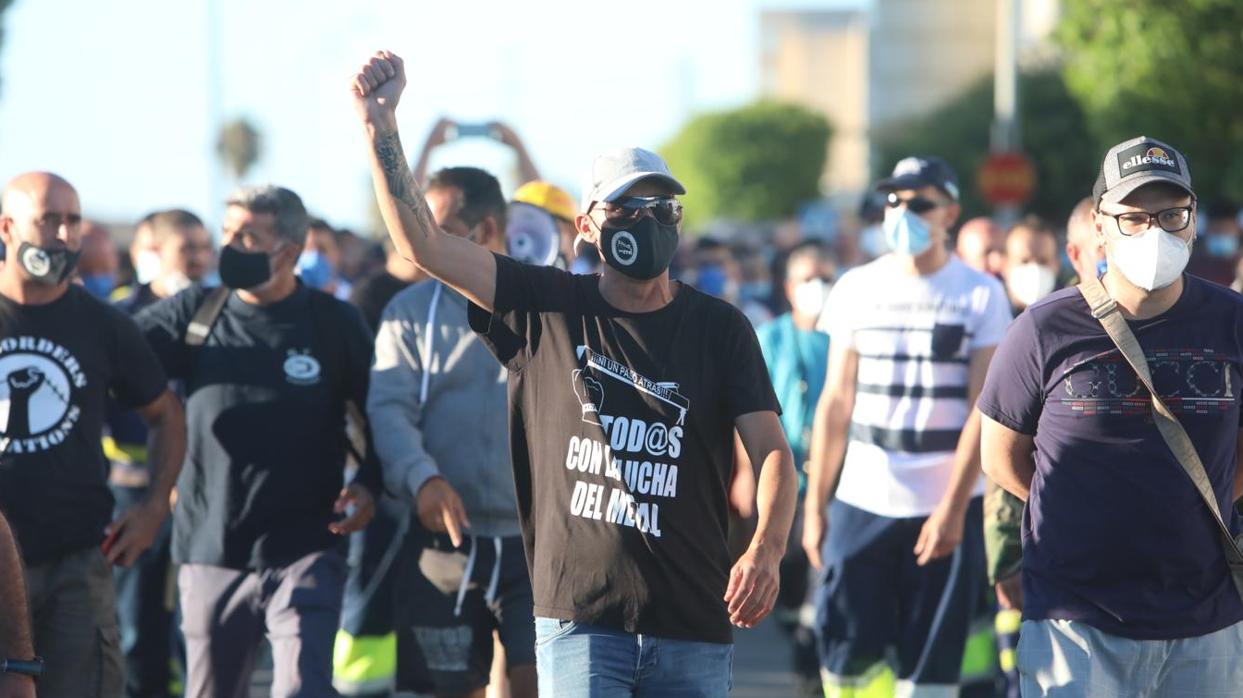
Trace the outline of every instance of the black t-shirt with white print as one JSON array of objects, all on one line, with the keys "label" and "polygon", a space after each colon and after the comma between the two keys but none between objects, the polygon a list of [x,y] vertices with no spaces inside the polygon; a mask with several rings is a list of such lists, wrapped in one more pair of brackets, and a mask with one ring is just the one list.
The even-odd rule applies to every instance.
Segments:
[{"label": "black t-shirt with white print", "polygon": [[59,299],[44,305],[22,305],[0,295],[0,507],[14,528],[26,563],[33,566],[100,543],[113,510],[113,499],[107,484],[109,465],[102,448],[101,435],[109,391],[125,407],[148,405],[165,391],[167,380],[156,356],[130,318],[73,284]]},{"label": "black t-shirt with white print", "polygon": [[609,306],[600,293],[598,275],[576,275],[552,268],[524,265],[498,254],[495,314],[471,305],[470,322],[510,371],[511,446],[520,520],[533,582],[536,614],[668,638],[721,643],[733,640],[724,596],[731,562],[727,549],[727,494],[733,469],[734,419],[750,412],[780,410],[753,329],[741,312],[724,302],[681,284],[669,305],[649,313],[626,313]]}]

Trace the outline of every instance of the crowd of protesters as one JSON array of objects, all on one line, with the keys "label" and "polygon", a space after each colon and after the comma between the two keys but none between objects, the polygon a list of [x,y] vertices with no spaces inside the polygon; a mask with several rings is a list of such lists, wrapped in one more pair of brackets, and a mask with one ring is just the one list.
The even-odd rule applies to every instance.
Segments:
[{"label": "crowd of protesters", "polygon": [[[543,179],[514,129],[439,121],[413,161],[403,154],[393,113],[405,82],[400,58],[377,53],[351,83],[388,236],[377,241],[311,216],[298,194],[279,186],[245,187],[228,199],[218,246],[198,215],[180,208],[151,212],[125,231],[83,220],[78,190],[53,173],[25,173],[8,181],[0,211],[0,367],[4,429],[0,473],[0,652],[2,696],[248,696],[257,662],[271,663],[273,695],[725,695],[731,683],[731,626],[749,628],[773,611],[805,696],[1096,695],[1231,695],[1243,676],[1226,658],[1243,651],[1243,607],[1230,576],[1240,397],[1243,214],[1232,202],[1197,202],[1185,158],[1169,145],[1144,137],[1116,145],[1065,221],[960,219],[959,175],[936,156],[908,156],[865,199],[855,222],[805,235],[797,224],[723,228],[680,236],[682,184],[656,154],[634,147],[597,156],[580,200]],[[1205,491],[1182,474],[1187,457],[1153,424],[1148,393],[1100,324],[1122,312],[1152,366],[1151,380],[1203,460]],[[427,173],[430,152],[457,135],[480,132],[514,150],[522,177],[511,197],[486,170],[461,165]],[[1113,306],[1090,301],[1101,283]]]}]

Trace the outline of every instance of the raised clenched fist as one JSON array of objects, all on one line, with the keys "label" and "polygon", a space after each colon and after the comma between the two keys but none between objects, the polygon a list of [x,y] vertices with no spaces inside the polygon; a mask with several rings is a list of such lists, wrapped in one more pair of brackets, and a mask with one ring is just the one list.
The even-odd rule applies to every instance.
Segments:
[{"label": "raised clenched fist", "polygon": [[594,378],[586,374],[580,369],[573,370],[572,376],[575,393],[582,407],[582,415],[583,421],[594,424],[600,424],[598,414],[603,402],[604,392],[602,384]]},{"label": "raised clenched fist", "polygon": [[350,80],[350,88],[358,115],[363,121],[373,121],[379,118],[391,117],[394,113],[406,82],[404,63],[400,57],[388,51],[378,51],[356,71]]}]

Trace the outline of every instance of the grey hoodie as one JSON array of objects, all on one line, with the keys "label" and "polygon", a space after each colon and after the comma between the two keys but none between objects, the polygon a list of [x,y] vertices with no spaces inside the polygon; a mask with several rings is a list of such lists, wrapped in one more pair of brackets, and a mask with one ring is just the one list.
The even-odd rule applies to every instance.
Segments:
[{"label": "grey hoodie", "polygon": [[397,496],[413,502],[424,482],[435,475],[443,476],[460,495],[472,526],[465,533],[475,536],[515,536],[520,534],[510,459],[506,393],[507,373],[468,325],[466,298],[435,280],[408,287],[393,298],[384,311],[376,339],[367,408],[377,452],[381,458],[386,487]]}]

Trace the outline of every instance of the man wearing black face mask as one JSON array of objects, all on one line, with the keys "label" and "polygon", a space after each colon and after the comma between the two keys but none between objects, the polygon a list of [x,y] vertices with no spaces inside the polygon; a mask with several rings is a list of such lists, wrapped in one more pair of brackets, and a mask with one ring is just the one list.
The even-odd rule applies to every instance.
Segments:
[{"label": "man wearing black face mask", "polygon": [[[534,590],[540,694],[557,696],[724,695],[730,683],[732,624],[750,628],[771,610],[777,594],[777,570],[791,522],[797,485],[791,455],[777,417],[779,409],[754,332],[739,310],[669,279],[668,268],[677,245],[683,188],[656,154],[633,147],[596,158],[575,225],[581,240],[598,248],[607,265],[600,275],[580,276],[552,268],[523,265],[438,228],[402,154],[394,113],[406,80],[401,58],[381,51],[359,70],[352,85],[355,108],[367,131],[376,197],[396,247],[407,257],[470,300],[469,321],[509,371],[511,448],[520,522]],[[735,428],[758,472],[758,528],[749,548],[731,569],[726,535]]]},{"label": "man wearing black face mask", "polygon": [[274,655],[273,695],[289,695],[298,686],[309,695],[336,695],[332,687],[332,651],[346,575],[345,561],[337,550],[341,535],[361,529],[371,518],[380,475],[364,422],[365,447],[356,479],[342,488],[348,442],[344,428],[348,407],[365,405],[371,350],[370,334],[355,308],[300,283],[293,272],[307,233],[308,217],[299,197],[287,189],[269,186],[239,190],[227,204],[219,269],[225,288],[214,292],[194,286],[143,311],[137,319],[170,375],[185,382],[190,437],[187,464],[179,483],[172,544],[173,560],[181,565],[178,579],[187,651],[186,696],[245,696],[259,641],[266,630]]},{"label": "man wearing black face mask", "polygon": [[[185,450],[184,416],[152,351],[130,319],[70,282],[81,247],[79,197],[65,179],[49,173],[28,173],[13,179],[3,191],[0,237],[10,255],[0,274],[0,503],[15,531],[22,551],[34,620],[34,651],[46,658],[48,669],[39,686],[39,696],[121,695],[123,679],[110,564],[131,565],[151,544],[168,512],[169,496]],[[134,407],[151,428],[149,494],[109,525],[114,501],[107,485],[108,464],[100,444],[105,402],[110,391],[124,405]]]}]

